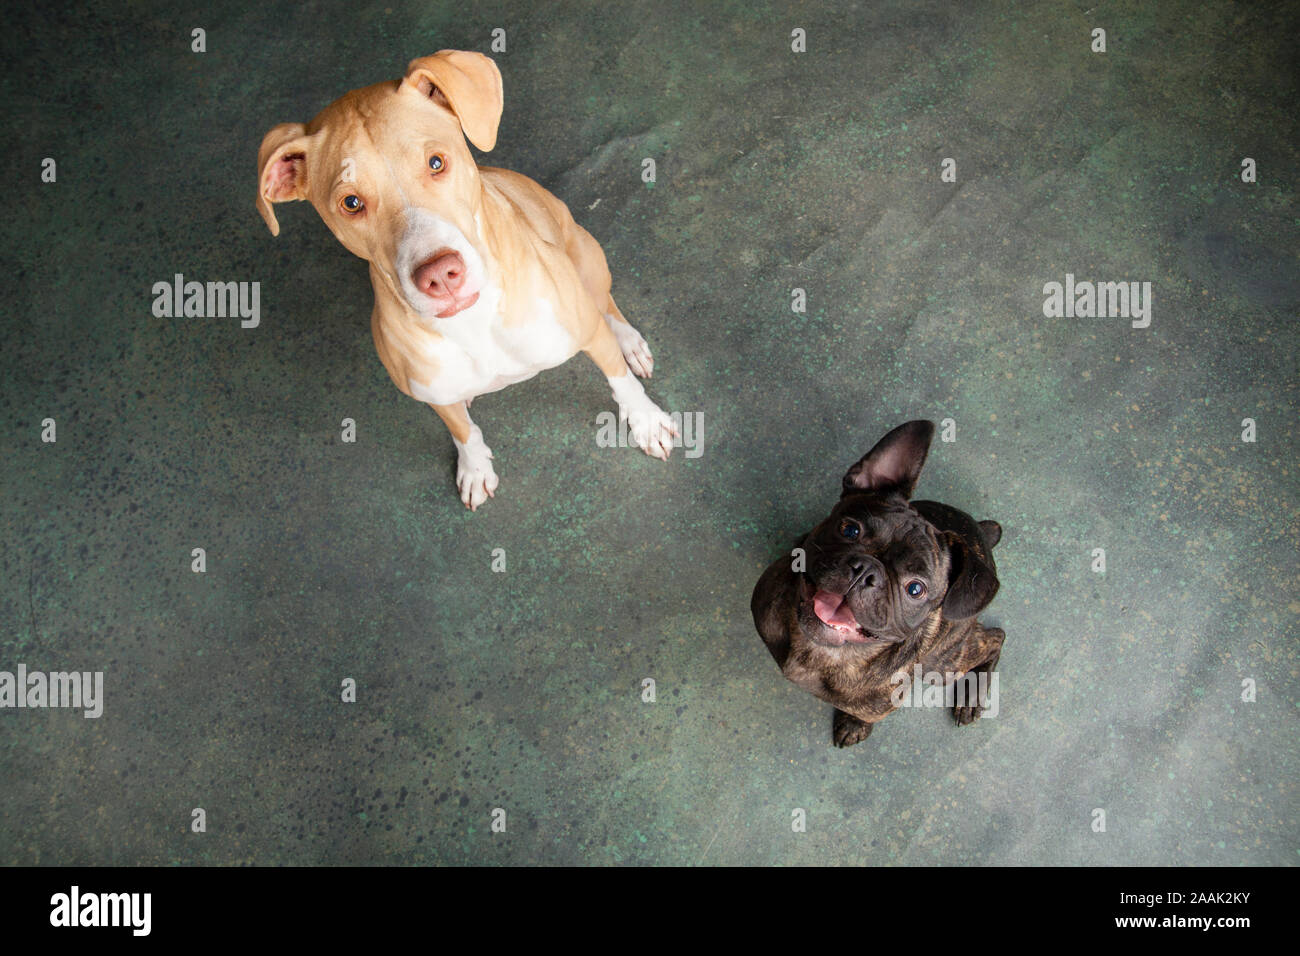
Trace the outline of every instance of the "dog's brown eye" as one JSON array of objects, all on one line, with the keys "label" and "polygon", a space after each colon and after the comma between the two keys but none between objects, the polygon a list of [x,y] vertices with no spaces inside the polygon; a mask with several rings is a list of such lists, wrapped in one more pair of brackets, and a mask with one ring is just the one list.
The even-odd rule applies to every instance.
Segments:
[{"label": "dog's brown eye", "polygon": [[445,170],[446,164],[444,159],[441,155],[435,154],[428,159],[429,168],[435,173],[440,173]]},{"label": "dog's brown eye", "polygon": [[841,521],[839,528],[839,532],[842,537],[851,540],[857,539],[860,535],[860,528],[857,523],[846,518]]},{"label": "dog's brown eye", "polygon": [[921,599],[926,593],[926,587],[924,583],[918,580],[912,580],[906,586],[906,591],[908,595],[914,599]]},{"label": "dog's brown eye", "polygon": [[341,199],[339,205],[343,212],[349,215],[355,216],[361,212],[365,207],[364,202],[357,196],[353,194],[349,194]]}]

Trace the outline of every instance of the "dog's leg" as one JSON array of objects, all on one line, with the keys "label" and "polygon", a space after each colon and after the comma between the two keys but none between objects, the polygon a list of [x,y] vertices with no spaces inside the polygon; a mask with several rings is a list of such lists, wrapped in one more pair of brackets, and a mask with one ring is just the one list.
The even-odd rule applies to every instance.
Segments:
[{"label": "dog's leg", "polygon": [[629,367],[638,376],[649,379],[652,375],[654,366],[653,356],[644,338],[634,329],[623,315],[611,296],[608,296],[604,317],[615,337]]},{"label": "dog's leg", "polygon": [[458,454],[456,480],[462,502],[473,511],[489,497],[493,497],[499,481],[491,462],[494,455],[485,443],[480,429],[472,422],[468,414],[466,401],[457,404],[443,406],[430,404],[450,431]]},{"label": "dog's leg", "polygon": [[587,231],[570,220],[570,225],[567,233],[566,250],[578,273],[580,280],[589,293],[593,302],[598,305],[608,327],[614,334],[626,363],[636,375],[649,379],[653,370],[653,357],[643,337],[630,325],[611,296],[611,276],[603,249]]},{"label": "dog's leg", "polygon": [[978,719],[985,708],[976,696],[980,688],[979,674],[993,674],[1000,657],[1000,653],[1005,637],[1004,631],[999,628],[984,628],[980,626],[980,646],[985,649],[986,655],[981,663],[969,669],[963,677],[956,682],[964,687],[964,700],[955,702],[953,712],[958,725],[967,725]]},{"label": "dog's leg", "polygon": [[641,384],[632,373],[615,336],[608,323],[598,323],[591,340],[584,350],[606,377],[618,404],[620,417],[628,422],[630,432],[637,445],[650,456],[665,460],[669,457],[679,431],[671,419],[646,394]]},{"label": "dog's leg", "polygon": [[874,723],[869,723],[862,721],[846,712],[836,709],[834,713],[833,728],[833,739],[835,746],[842,748],[848,747],[866,740],[874,728]]}]

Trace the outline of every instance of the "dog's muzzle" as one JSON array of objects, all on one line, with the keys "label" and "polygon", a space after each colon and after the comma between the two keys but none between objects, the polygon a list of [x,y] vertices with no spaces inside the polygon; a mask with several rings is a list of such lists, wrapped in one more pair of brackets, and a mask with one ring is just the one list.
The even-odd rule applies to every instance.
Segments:
[{"label": "dog's muzzle", "polygon": [[461,254],[451,250],[440,250],[413,271],[411,278],[416,290],[431,301],[436,309],[435,315],[439,318],[449,318],[473,305],[479,298],[479,291],[467,289],[466,284],[468,270]]}]

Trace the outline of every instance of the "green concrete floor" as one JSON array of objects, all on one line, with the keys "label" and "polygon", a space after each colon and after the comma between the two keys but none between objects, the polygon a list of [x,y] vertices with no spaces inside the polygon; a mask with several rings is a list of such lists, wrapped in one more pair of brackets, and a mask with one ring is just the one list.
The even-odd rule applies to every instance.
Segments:
[{"label": "green concrete floor", "polygon": [[[1297,270],[1296,5],[1180,2],[873,3],[469,4],[215,5],[182,16],[137,2],[73,13],[13,12],[3,39],[10,213],[5,222],[0,670],[104,670],[107,701],[98,721],[65,711],[0,710],[0,863],[1297,864]],[[408,59],[444,48],[487,49],[495,27],[507,29],[505,116],[492,162],[533,176],[566,201],[608,252],[620,304],[657,353],[651,393],[668,409],[704,414],[704,455],[660,464],[633,450],[596,447],[596,415],[613,407],[604,382],[584,357],[474,404],[502,479],[497,498],[471,516],[455,497],[452,443],[433,413],[394,390],[372,348],[366,268],[333,240],[307,204],[278,207],[282,236],[272,240],[254,210],[256,146],[275,122],[305,120],[345,90],[400,75]],[[830,748],[830,708],[783,681],[751,625],[748,597],[760,570],[831,504],[841,472],[889,428],[910,417],[956,420],[957,442],[936,445],[918,493],[1003,522],[1002,591],[984,619],[1006,629],[999,717],[960,729],[941,711],[899,712],[858,749]],[[1154,321],[1044,318],[1042,286],[1065,277],[1153,282]],[[150,288],[179,271],[191,279],[261,282],[262,321],[154,318]],[[939,160],[957,158],[958,184],[938,182]],[[57,158],[58,183],[38,182],[43,157]],[[338,442],[341,418],[359,423],[355,446]],[[1239,181],[1241,158],[1258,160],[1259,182]],[[190,573],[191,548],[207,549],[207,574]],[[338,701],[343,678],[359,682],[358,703]],[[207,53],[188,51],[194,26],[207,29]],[[790,311],[791,288],[807,289],[808,313]],[[1089,51],[1091,28],[1107,29],[1106,54]],[[808,53],[790,53],[792,28],[807,30]],[[639,179],[644,156],[658,161],[653,189]],[[207,833],[189,832],[192,808],[207,810]],[[39,441],[44,418],[58,421],[57,444]],[[505,834],[488,829],[494,807],[507,810]],[[1258,442],[1239,440],[1245,417],[1257,420]],[[1106,549],[1107,573],[1091,572],[1092,549]],[[791,832],[793,809],[807,810],[807,833]],[[507,573],[490,571],[494,548],[506,549]]]}]

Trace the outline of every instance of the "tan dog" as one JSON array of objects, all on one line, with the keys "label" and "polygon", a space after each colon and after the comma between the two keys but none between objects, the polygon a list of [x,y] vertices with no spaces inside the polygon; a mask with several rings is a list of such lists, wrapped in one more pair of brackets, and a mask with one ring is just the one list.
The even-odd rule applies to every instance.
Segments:
[{"label": "tan dog", "polygon": [[443,51],[411,62],[404,79],[351,91],[324,109],[310,124],[280,124],[267,133],[260,147],[258,209],[274,236],[280,231],[271,203],[308,199],[345,248],[369,262],[375,297],[371,327],[379,356],[395,384],[403,393],[431,405],[449,428],[458,452],[457,483],[463,503],[475,510],[498,486],[491,452],[467,413],[471,399],[526,379],[585,351],[607,378],[632,437],[646,453],[666,461],[678,431],[670,418],[648,398],[633,373],[649,378],[654,360],[642,336],[629,325],[610,295],[611,278],[601,247],[573,218],[565,205],[537,183],[512,171],[476,166],[464,138],[485,152],[493,148],[503,107],[501,75],[492,59],[473,52]]}]

